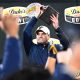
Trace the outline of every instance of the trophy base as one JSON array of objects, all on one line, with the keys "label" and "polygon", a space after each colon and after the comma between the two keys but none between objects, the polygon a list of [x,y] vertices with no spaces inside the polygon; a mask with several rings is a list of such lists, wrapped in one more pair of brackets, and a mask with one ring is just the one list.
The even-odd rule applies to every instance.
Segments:
[{"label": "trophy base", "polygon": [[48,7],[44,10],[43,14],[38,18],[40,19],[49,25],[51,24],[50,16],[53,14],[56,16],[58,16],[56,15],[60,13],[58,12],[50,6],[46,6]]}]

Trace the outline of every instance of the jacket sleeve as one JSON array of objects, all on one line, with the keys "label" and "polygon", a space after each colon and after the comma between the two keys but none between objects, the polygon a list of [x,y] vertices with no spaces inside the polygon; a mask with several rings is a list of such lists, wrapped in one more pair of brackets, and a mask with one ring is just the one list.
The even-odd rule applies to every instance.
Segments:
[{"label": "jacket sleeve", "polygon": [[69,41],[67,37],[61,28],[60,27],[56,30],[55,30],[58,37],[60,41],[60,42],[63,46],[63,50],[66,50],[67,49],[69,45]]},{"label": "jacket sleeve", "polygon": [[22,54],[21,45],[19,40],[13,37],[9,37],[11,38],[6,39],[6,41],[4,53],[3,60],[2,64],[3,64],[2,74],[4,75],[8,75],[16,71],[21,69],[22,67]]},{"label": "jacket sleeve", "polygon": [[26,23],[26,25],[23,32],[23,42],[25,51],[28,56],[29,54],[29,52],[31,47],[33,43],[32,42],[32,30],[37,21],[38,20],[34,17],[32,17],[32,18],[28,23],[27,25]]}]

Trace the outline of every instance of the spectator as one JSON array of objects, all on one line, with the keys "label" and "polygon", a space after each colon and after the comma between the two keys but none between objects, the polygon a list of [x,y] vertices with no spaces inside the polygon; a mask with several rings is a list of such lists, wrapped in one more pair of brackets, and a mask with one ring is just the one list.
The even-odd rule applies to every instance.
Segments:
[{"label": "spectator", "polygon": [[[18,31],[19,33],[19,27],[17,17],[14,16],[10,14],[8,14],[4,15],[1,19],[1,25],[0,26],[2,29],[6,35],[6,41],[5,46],[3,59],[2,63],[2,67],[0,67],[0,80],[5,80],[8,75],[10,75],[15,72],[21,69],[22,67],[22,55],[21,44],[19,38]],[[1,26],[3,24],[4,27]]]},{"label": "spectator", "polygon": [[71,44],[70,45],[70,46],[67,51],[63,51],[58,53],[57,57],[59,64],[57,64],[57,65],[54,76],[55,78],[55,80],[80,80],[80,61],[79,63],[80,57],[80,37],[79,32],[76,36],[76,38],[75,36]]},{"label": "spectator", "polygon": [[7,80],[50,80],[51,76],[49,72],[47,71],[49,70],[44,70],[44,69],[40,67],[41,68],[33,66],[31,65],[32,66],[27,66],[27,67],[19,71],[18,71],[7,78]]}]

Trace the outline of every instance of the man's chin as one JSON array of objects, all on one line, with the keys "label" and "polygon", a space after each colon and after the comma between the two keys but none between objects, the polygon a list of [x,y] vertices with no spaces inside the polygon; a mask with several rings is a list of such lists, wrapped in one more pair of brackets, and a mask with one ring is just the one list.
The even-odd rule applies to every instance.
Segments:
[{"label": "man's chin", "polygon": [[36,42],[39,43],[43,44],[45,42],[41,41]]},{"label": "man's chin", "polygon": [[46,42],[39,41],[36,43],[41,44],[45,44]]}]

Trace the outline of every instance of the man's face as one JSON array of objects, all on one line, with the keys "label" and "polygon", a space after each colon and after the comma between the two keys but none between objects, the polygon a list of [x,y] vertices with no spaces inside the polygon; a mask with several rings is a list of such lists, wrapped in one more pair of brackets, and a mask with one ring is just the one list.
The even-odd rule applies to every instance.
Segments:
[{"label": "man's face", "polygon": [[47,43],[50,36],[42,31],[39,31],[39,33],[38,31],[36,35],[37,43]]}]

